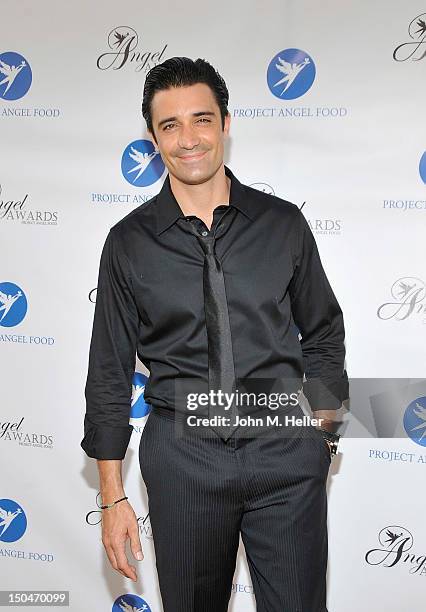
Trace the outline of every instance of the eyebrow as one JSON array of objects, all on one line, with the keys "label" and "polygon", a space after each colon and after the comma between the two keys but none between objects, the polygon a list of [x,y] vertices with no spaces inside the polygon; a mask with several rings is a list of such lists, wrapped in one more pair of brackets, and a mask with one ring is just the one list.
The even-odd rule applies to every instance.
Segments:
[{"label": "eyebrow", "polygon": [[[210,111],[199,111],[192,113],[193,118],[194,117],[205,116],[205,115],[210,116],[214,116],[215,114],[214,112]],[[157,126],[160,127],[164,124],[172,121],[176,121],[178,117],[170,117],[160,121]]]}]

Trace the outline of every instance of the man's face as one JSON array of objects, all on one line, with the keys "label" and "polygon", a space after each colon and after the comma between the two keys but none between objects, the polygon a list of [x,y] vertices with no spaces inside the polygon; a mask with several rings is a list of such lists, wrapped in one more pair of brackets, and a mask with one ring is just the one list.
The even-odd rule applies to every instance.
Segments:
[{"label": "man's face", "polygon": [[153,143],[157,145],[162,158],[170,174],[180,181],[186,184],[198,184],[208,181],[218,170],[223,163],[224,141],[229,132],[230,116],[226,117],[223,131],[219,107],[209,86],[203,83],[198,83],[190,86],[173,88],[156,92],[153,98],[151,107],[153,128],[156,138],[156,143],[150,133]]}]

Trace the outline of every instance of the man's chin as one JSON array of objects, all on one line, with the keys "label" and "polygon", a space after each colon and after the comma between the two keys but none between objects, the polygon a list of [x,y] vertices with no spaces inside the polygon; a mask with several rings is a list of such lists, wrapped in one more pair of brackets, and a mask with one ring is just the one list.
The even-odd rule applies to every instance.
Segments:
[{"label": "man's chin", "polygon": [[199,168],[199,169],[194,168],[194,169],[183,171],[179,169],[178,171],[174,170],[171,173],[176,179],[186,184],[191,185],[195,185],[204,183],[209,180],[214,176],[215,172],[214,170],[207,171],[207,170]]}]

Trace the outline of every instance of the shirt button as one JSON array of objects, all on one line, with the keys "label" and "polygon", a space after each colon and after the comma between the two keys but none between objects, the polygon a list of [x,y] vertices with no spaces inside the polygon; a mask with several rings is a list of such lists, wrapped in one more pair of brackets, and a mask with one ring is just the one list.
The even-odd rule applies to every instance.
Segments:
[{"label": "shirt button", "polygon": [[207,236],[208,234],[208,232],[207,231],[203,231],[202,234],[202,236]]}]

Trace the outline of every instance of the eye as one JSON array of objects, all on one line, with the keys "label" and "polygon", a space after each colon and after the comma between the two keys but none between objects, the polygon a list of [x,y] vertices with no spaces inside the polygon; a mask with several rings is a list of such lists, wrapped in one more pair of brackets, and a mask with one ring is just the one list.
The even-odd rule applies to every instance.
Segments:
[{"label": "eye", "polygon": [[164,128],[163,130],[165,131],[170,127],[174,126],[176,124],[171,123],[169,124],[167,124]]},{"label": "eye", "polygon": [[199,119],[199,121],[203,121],[209,123],[210,123],[210,119],[209,119],[205,117],[203,119],[203,117]]}]

